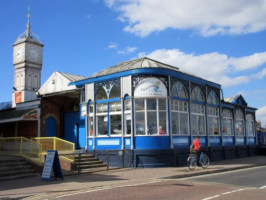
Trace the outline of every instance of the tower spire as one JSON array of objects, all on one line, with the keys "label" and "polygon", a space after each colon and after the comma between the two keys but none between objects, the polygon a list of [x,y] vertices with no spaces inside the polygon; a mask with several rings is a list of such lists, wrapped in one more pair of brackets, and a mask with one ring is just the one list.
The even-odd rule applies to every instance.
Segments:
[{"label": "tower spire", "polygon": [[26,37],[29,37],[30,35],[30,8],[28,5],[28,10],[27,19],[28,17],[27,26],[26,33]]}]

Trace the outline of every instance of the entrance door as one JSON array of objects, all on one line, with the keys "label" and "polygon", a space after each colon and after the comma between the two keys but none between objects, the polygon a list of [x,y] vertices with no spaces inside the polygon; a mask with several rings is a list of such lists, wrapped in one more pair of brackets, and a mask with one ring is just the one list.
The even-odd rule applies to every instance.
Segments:
[{"label": "entrance door", "polygon": [[69,141],[75,143],[75,147],[76,149],[85,148],[86,141],[85,126],[85,121],[83,118],[81,121],[80,117],[80,113],[78,112],[74,112],[72,113],[65,113],[64,116],[64,139]]},{"label": "entrance door", "polygon": [[45,130],[45,136],[48,137],[56,137],[56,130],[57,128],[56,123],[56,119],[54,117],[50,117],[46,119]]}]

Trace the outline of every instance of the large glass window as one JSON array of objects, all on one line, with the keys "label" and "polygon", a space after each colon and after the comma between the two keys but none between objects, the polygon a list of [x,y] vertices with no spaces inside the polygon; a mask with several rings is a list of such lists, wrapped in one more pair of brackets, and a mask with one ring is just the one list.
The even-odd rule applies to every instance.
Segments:
[{"label": "large glass window", "polygon": [[93,136],[94,134],[94,121],[93,118],[94,120],[93,116],[93,112],[94,108],[93,110],[93,104],[90,104],[89,107],[89,136]]},{"label": "large glass window", "polygon": [[121,109],[122,111],[121,101],[116,101],[114,102],[110,102],[109,105],[110,124],[110,134],[113,135],[121,134],[122,132],[122,124]]},{"label": "large glass window", "polygon": [[211,135],[220,135],[219,130],[219,109],[216,107],[210,107],[209,105],[208,110],[208,134]]},{"label": "large glass window", "polygon": [[184,85],[184,84],[179,81],[176,81],[173,85],[171,89],[171,95],[177,97],[184,98],[188,98],[188,94],[186,89]]},{"label": "large glass window", "polygon": [[222,132],[224,136],[230,136],[234,135],[233,128],[233,115],[232,110],[225,108],[224,108],[222,112]]},{"label": "large glass window", "polygon": [[172,134],[187,135],[188,133],[188,103],[183,101],[173,100],[171,102],[171,118]]},{"label": "large glass window", "polygon": [[246,128],[247,136],[249,136],[254,137],[255,133],[255,129],[254,124],[255,120],[254,119],[254,115],[250,113],[249,112],[246,116]]},{"label": "large glass window", "polygon": [[205,106],[201,104],[199,104],[191,103],[191,127],[192,135],[206,135],[205,126]]},{"label": "large glass window", "polygon": [[211,90],[208,95],[207,102],[208,104],[219,105],[219,100],[214,90]]},{"label": "large glass window", "polygon": [[100,86],[98,89],[96,96],[97,101],[98,100],[107,99],[107,94],[104,88],[102,87],[104,86]]},{"label": "large glass window", "polygon": [[127,100],[125,100],[124,103],[125,107],[124,114],[124,119],[125,129],[125,133],[126,135],[130,135],[131,133],[131,125],[132,121],[131,106],[131,100],[129,99]]},{"label": "large glass window", "polygon": [[107,136],[108,132],[108,119],[107,110],[108,104],[106,103],[100,103],[96,105],[97,107],[96,111],[97,119],[97,135],[100,136]]},{"label": "large glass window", "polygon": [[167,135],[167,117],[166,113],[167,107],[166,100],[164,97],[163,99],[157,98],[141,98],[139,99],[135,99],[135,115],[136,131],[136,135]]},{"label": "large glass window", "polygon": [[244,129],[244,118],[243,111],[240,109],[236,109],[236,116],[235,125],[235,129],[236,135],[241,136],[245,136]]},{"label": "large glass window", "polygon": [[204,94],[201,89],[197,86],[195,86],[191,93],[191,100],[195,101],[204,102],[205,102],[205,99]]}]

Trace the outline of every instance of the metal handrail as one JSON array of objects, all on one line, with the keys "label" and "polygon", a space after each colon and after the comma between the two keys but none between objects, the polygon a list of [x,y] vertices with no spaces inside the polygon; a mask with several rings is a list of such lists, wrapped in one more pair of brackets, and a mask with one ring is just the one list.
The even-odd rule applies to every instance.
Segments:
[{"label": "metal handrail", "polygon": [[24,137],[1,137],[0,140],[0,155],[11,156],[19,156],[24,158],[40,166],[41,164],[41,154],[42,148],[41,144],[38,143],[28,139]]},{"label": "metal handrail", "polygon": [[60,157],[61,157],[71,162],[74,162],[75,156],[75,144],[71,142],[64,140],[60,138],[54,137],[36,137],[31,139],[33,140],[41,144],[42,144],[42,150],[41,154],[44,155],[46,155],[48,150],[57,150]]}]

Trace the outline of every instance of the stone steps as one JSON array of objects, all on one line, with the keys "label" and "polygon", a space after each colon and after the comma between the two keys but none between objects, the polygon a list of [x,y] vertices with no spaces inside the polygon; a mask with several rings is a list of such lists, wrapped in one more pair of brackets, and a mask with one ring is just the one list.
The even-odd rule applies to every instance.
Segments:
[{"label": "stone steps", "polygon": [[0,181],[15,179],[30,177],[35,176],[39,176],[39,174],[31,164],[19,157],[7,157],[1,158],[1,155],[0,157]]},{"label": "stone steps", "polygon": [[72,164],[72,170],[76,171],[80,171],[80,173],[86,173],[86,171],[89,172],[100,170],[101,171],[106,170],[106,164],[102,163],[104,162],[102,161],[90,154],[86,153],[80,153],[75,156],[75,163]]}]

